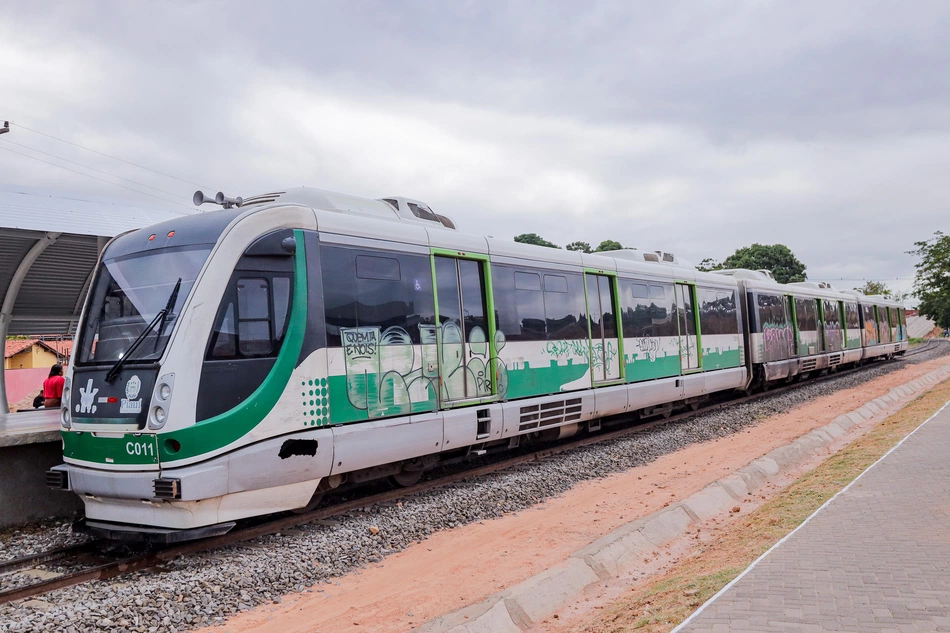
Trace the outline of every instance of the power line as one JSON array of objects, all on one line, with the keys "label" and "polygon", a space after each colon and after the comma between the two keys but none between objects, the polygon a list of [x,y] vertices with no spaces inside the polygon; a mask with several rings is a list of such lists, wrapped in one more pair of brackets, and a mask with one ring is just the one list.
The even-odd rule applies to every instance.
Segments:
[{"label": "power line", "polygon": [[60,165],[6,147],[0,146],[0,150],[6,151],[26,157],[56,167],[110,184],[119,187],[168,202],[184,208],[192,209],[175,201],[156,195],[113,182],[102,178]]},{"label": "power line", "polygon": [[74,146],[84,150],[110,158],[169,178],[197,186],[204,189],[212,189],[214,188],[168,174],[103,152],[89,148],[84,146],[25,126],[17,123],[11,123],[10,126],[15,126],[34,133]]},{"label": "power line", "polygon": [[28,146],[5,139],[0,139],[6,143],[15,145],[56,159],[65,162],[72,164],[128,182],[157,191],[178,197],[180,194],[159,188],[114,174],[82,163],[68,159]]}]

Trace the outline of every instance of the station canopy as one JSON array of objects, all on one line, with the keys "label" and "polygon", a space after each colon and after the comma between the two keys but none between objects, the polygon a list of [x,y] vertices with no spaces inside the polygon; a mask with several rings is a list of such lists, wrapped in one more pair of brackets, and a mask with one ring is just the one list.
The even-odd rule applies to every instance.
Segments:
[{"label": "station canopy", "polygon": [[3,299],[0,315],[0,339],[12,335],[72,335],[76,329],[80,312],[99,254],[109,239],[124,232],[197,212],[190,208],[125,200],[0,184],[0,295]]}]

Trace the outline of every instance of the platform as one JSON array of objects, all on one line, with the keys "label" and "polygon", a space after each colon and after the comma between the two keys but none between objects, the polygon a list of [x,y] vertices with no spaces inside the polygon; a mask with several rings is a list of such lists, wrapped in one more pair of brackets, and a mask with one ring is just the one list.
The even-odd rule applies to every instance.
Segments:
[{"label": "platform", "polygon": [[676,629],[675,633],[745,633],[849,631],[950,631],[950,459],[950,405],[945,408],[879,461]]},{"label": "platform", "polygon": [[81,509],[82,503],[76,495],[48,489],[45,484],[45,471],[62,462],[62,444],[59,428],[59,409],[48,410],[40,409],[8,414],[0,413],[0,528],[48,517],[67,517]]}]

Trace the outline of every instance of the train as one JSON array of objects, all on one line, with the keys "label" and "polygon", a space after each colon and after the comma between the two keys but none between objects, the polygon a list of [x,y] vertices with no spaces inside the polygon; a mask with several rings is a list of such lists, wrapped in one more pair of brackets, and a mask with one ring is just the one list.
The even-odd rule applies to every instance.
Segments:
[{"label": "train", "polygon": [[79,494],[86,510],[76,529],[108,538],[174,542],[226,533],[243,519],[287,511],[308,511],[330,490],[385,478],[398,487],[411,485],[439,463],[600,430],[602,423],[632,416],[667,416],[723,392],[747,391],[905,352],[908,346],[903,306],[893,301],[812,282],[779,284],[767,270],[698,271],[668,252],[630,249],[588,254],[464,233],[424,202],[402,197],[367,199],[304,187],[233,200],[219,193],[219,208],[118,235],[103,249],[81,313],[60,410],[63,463],[46,472],[47,486]]}]

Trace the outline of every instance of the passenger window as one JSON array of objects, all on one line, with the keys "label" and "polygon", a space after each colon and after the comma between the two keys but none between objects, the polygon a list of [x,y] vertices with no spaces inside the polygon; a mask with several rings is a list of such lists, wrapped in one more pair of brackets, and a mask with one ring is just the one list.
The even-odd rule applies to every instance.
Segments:
[{"label": "passenger window", "polygon": [[363,279],[369,279],[399,281],[401,279],[399,262],[398,259],[361,255],[356,257],[356,265],[357,277]]}]

